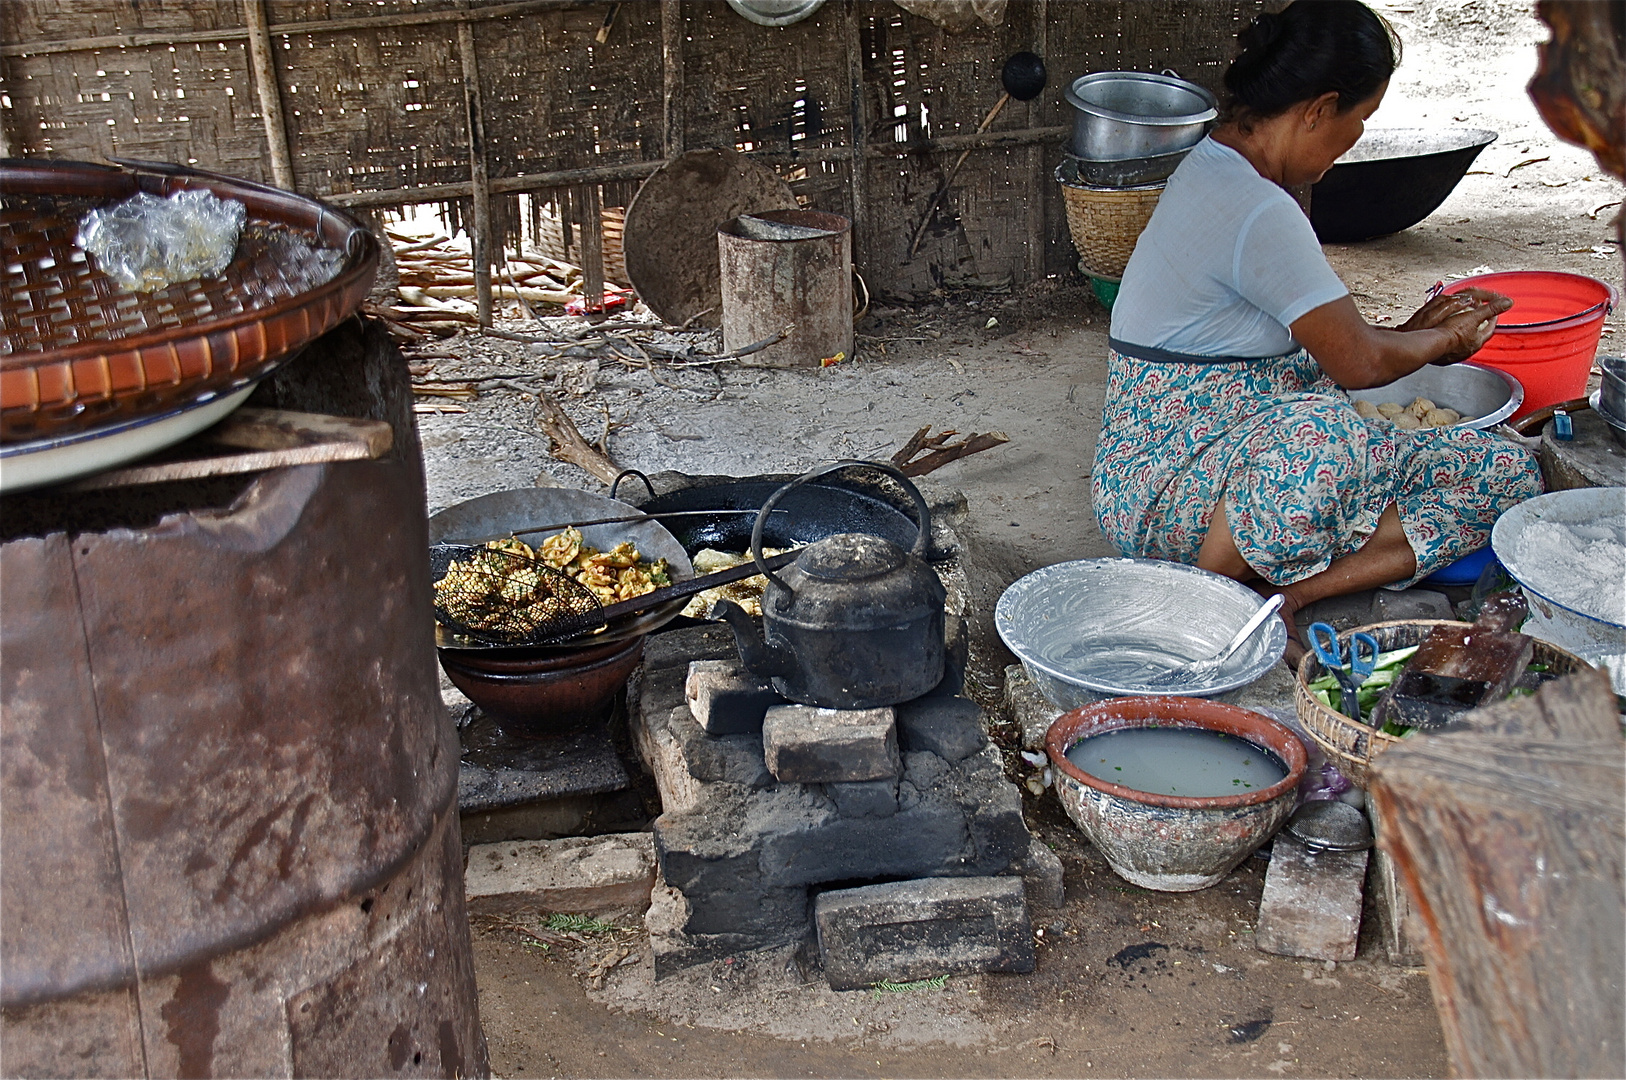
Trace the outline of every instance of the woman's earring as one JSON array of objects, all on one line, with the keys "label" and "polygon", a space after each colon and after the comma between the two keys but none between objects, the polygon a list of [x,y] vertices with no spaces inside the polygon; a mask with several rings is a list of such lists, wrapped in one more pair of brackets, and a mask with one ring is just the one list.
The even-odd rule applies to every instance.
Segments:
[{"label": "woman's earring", "polygon": [[1310,126],[1310,130],[1314,130],[1318,127],[1318,122],[1312,122]]}]

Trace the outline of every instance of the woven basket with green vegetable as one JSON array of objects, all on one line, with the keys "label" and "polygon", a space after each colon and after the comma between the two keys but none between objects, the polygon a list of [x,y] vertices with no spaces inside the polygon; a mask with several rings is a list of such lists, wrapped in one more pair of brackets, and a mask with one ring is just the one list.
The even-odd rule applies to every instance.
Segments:
[{"label": "woven basket with green vegetable", "polygon": [[[1298,668],[1295,689],[1295,709],[1302,724],[1342,774],[1364,791],[1369,765],[1380,753],[1409,735],[1411,729],[1386,725],[1380,730],[1346,716],[1336,708],[1340,700],[1338,683],[1312,651],[1305,656]],[[1429,620],[1402,620],[1355,628],[1338,636],[1345,645],[1354,633],[1363,631],[1376,638],[1380,651],[1372,673],[1358,690],[1362,716],[1369,716],[1378,699],[1400,674],[1407,661],[1438,622]],[[1582,658],[1538,639],[1526,676],[1512,692],[1512,696],[1531,693],[1539,682],[1591,668]]]}]

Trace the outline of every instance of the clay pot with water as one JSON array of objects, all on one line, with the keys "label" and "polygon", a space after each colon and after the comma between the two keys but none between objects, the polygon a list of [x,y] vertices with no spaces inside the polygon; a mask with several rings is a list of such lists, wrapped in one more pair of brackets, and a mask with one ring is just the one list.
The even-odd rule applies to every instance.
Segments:
[{"label": "clay pot with water", "polygon": [[[1113,699],[1076,709],[1059,717],[1047,731],[1046,749],[1056,777],[1056,791],[1069,817],[1082,829],[1117,874],[1136,885],[1160,891],[1195,891],[1217,883],[1283,826],[1294,807],[1297,786],[1308,763],[1305,748],[1289,729],[1261,714],[1199,698],[1167,696]],[[1231,790],[1219,795],[1172,794],[1145,790],[1093,776],[1069,758],[1069,752],[1092,736],[1151,728],[1217,733],[1271,756],[1281,778],[1250,787],[1221,780]]]}]

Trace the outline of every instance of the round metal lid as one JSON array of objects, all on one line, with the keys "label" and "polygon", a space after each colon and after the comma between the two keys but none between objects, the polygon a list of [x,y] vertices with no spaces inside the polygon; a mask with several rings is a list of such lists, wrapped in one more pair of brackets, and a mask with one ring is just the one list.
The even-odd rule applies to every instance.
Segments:
[{"label": "round metal lid", "polygon": [[857,533],[844,533],[834,535],[809,546],[796,562],[797,567],[810,577],[829,582],[852,583],[866,581],[892,572],[904,565],[906,553],[890,542],[878,537]]},{"label": "round metal lid", "polygon": [[1304,804],[1294,813],[1285,826],[1287,832],[1300,840],[1312,850],[1341,852],[1365,850],[1373,845],[1373,834],[1365,814],[1354,806],[1336,800],[1319,800]]}]

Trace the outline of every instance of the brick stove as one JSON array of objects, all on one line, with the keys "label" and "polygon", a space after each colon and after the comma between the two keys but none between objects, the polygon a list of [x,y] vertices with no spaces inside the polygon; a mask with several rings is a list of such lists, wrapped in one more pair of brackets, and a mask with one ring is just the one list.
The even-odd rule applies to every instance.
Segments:
[{"label": "brick stove", "polygon": [[747,676],[735,682],[733,700],[717,688],[738,670],[739,658],[729,629],[707,625],[652,637],[628,704],[635,745],[657,783],[664,810],[653,826],[660,876],[648,918],[657,977],[745,951],[818,948],[826,976],[837,989],[963,971],[1030,971],[1034,960],[1026,905],[1060,906],[1062,869],[1052,852],[1032,839],[1022,818],[1020,794],[1004,777],[998,750],[987,741],[980,709],[959,692],[965,653],[960,619],[950,617],[951,671],[937,691],[897,707],[845,714],[781,702]]}]

